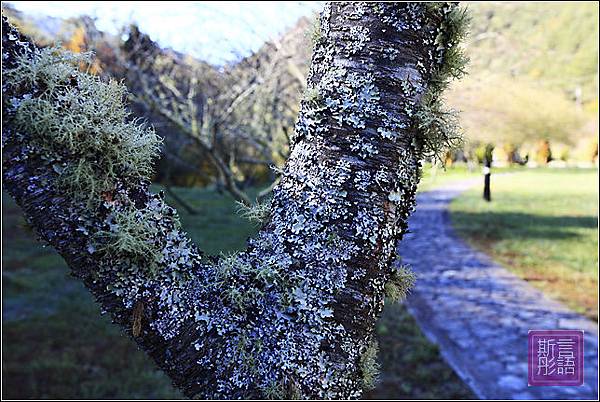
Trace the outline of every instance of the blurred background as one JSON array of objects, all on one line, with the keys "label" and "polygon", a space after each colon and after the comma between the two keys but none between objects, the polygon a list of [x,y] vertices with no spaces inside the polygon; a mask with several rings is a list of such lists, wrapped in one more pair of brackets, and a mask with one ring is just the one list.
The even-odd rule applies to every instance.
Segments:
[{"label": "blurred background", "polygon": [[[129,88],[132,114],[146,119],[164,140],[162,158],[156,163],[155,190],[165,189],[168,202],[179,210],[184,227],[205,252],[214,253],[241,249],[258,228],[237,214],[236,201],[253,202],[267,198],[277,178],[275,169],[285,163],[310,61],[315,18],[323,2],[243,2],[239,3],[171,2],[2,2],[2,14],[40,46],[58,45],[73,52],[94,52],[96,59],[88,68],[91,73],[121,81]],[[481,177],[481,185],[462,194],[450,207],[452,223],[460,236],[535,286],[593,320],[598,320],[598,3],[518,3],[466,3],[472,14],[471,34],[464,46],[471,60],[468,76],[451,87],[446,102],[461,112],[465,144],[444,154],[445,166],[426,162],[419,192],[469,178]],[[151,361],[103,317],[84,287],[69,276],[63,259],[37,242],[11,198],[2,193],[3,398],[177,398],[181,396]],[[442,358],[436,345],[429,343],[403,305],[388,305],[377,329],[381,349],[382,381],[367,397],[420,398],[468,398],[474,396]],[[482,165],[491,163],[492,203],[482,200]]]}]

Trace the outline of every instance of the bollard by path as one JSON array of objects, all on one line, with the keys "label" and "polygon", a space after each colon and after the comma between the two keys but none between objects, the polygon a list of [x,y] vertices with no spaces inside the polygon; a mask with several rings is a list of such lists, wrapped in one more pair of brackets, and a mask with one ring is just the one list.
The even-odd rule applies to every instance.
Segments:
[{"label": "bollard by path", "polygon": [[483,197],[485,201],[490,202],[491,200],[491,168],[493,156],[492,154],[494,147],[492,144],[487,144],[485,149],[484,160],[484,166],[483,170],[484,176],[484,186]]}]

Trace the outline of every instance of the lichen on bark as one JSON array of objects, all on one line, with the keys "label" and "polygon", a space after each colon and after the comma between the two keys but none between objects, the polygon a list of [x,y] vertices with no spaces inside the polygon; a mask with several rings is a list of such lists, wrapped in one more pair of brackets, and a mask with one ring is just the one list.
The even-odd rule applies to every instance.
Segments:
[{"label": "lichen on bark", "polygon": [[[31,112],[24,99],[44,100],[47,94],[31,83],[10,79],[10,72],[38,59],[43,52],[30,45],[3,19],[3,68],[9,78],[3,86],[3,102],[4,184],[42,238],[57,249],[106,310],[155,360],[187,395],[205,398],[295,397],[302,398],[357,398],[375,376],[373,328],[382,310],[386,291],[400,298],[410,282],[410,275],[395,267],[395,246],[407,229],[407,219],[414,207],[421,160],[427,150],[426,142],[444,142],[444,135],[429,137],[418,117],[423,99],[439,99],[439,81],[455,74],[447,65],[448,49],[456,49],[455,5],[411,3],[330,3],[322,13],[305,97],[296,127],[291,154],[273,194],[268,214],[261,210],[261,230],[244,251],[230,256],[206,257],[182,232],[174,210],[149,191],[147,175],[121,174],[111,176],[110,187],[86,194],[93,202],[62,190],[57,159],[65,169],[95,162],[94,152],[79,153],[37,141],[40,134],[53,141],[58,128],[78,119],[81,112],[63,107],[62,91],[83,103],[99,101],[98,109],[90,108],[91,117],[110,103],[96,99],[84,80],[68,75],[58,80],[58,92],[49,97],[56,124],[39,131],[40,120],[18,118]],[[115,124],[129,124],[121,105],[113,109]],[[97,134],[85,133],[85,141],[93,142]],[[118,146],[127,146],[128,136],[118,139]],[[103,177],[104,169],[92,169],[93,174]],[[131,125],[132,133],[149,133]],[[93,85],[112,85],[95,81]]]}]

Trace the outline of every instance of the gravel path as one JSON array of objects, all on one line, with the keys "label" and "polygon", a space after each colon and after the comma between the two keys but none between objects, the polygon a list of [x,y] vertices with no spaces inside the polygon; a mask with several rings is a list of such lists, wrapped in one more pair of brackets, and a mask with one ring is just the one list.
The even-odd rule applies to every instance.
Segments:
[{"label": "gravel path", "polygon": [[[482,181],[478,179],[459,182],[419,195],[416,210],[409,223],[410,232],[398,247],[403,263],[410,264],[417,275],[417,284],[407,301],[408,308],[428,338],[439,345],[443,356],[459,375],[473,390],[478,397],[485,399],[598,399],[598,325],[546,296],[529,284],[495,263],[486,255],[471,248],[455,234],[450,225],[448,210],[449,202],[463,191]],[[529,387],[527,383],[527,335],[529,329],[583,329],[585,333],[585,384],[580,387]]]}]

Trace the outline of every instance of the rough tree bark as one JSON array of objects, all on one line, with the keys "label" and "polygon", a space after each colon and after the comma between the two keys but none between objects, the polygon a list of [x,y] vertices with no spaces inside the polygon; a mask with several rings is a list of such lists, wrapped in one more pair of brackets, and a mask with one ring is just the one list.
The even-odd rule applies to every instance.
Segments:
[{"label": "rough tree bark", "polygon": [[180,230],[175,211],[147,190],[149,183],[129,161],[109,161],[106,153],[139,155],[140,142],[148,145],[142,151],[152,154],[152,133],[136,131],[134,140],[105,124],[115,111],[94,98],[99,91],[86,91],[86,85],[108,85],[88,80],[54,53],[37,50],[3,20],[3,98],[4,184],[40,237],[59,252],[105,310],[141,346],[187,395],[205,398],[291,397],[310,398],[358,398],[371,379],[374,354],[373,328],[383,306],[385,291],[403,290],[410,280],[403,268],[394,263],[396,243],[406,230],[406,220],[414,205],[421,159],[428,150],[427,145],[440,136],[439,118],[427,116],[449,78],[460,73],[456,48],[465,14],[450,3],[332,3],[323,10],[305,97],[294,135],[292,151],[276,187],[267,220],[244,252],[228,257],[206,257]]}]

